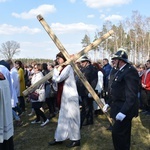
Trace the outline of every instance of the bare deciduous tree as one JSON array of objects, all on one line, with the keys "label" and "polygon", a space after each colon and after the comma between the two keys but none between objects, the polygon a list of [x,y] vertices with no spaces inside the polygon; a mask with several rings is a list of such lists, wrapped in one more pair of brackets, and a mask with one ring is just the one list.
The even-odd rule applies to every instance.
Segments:
[{"label": "bare deciduous tree", "polygon": [[0,51],[3,56],[7,59],[12,59],[14,55],[18,54],[20,51],[20,44],[15,41],[8,41],[6,42],[1,44],[1,46]]},{"label": "bare deciduous tree", "polygon": [[[102,25],[101,31],[96,31],[96,36],[93,38],[96,39],[100,37],[111,29],[114,31],[114,34],[109,38],[105,41],[99,45],[99,49],[98,50],[99,54],[97,53],[98,54],[95,53],[94,58],[95,60],[100,58],[96,58],[100,56],[101,52],[104,55],[102,56],[103,58],[106,57],[111,58],[111,55],[114,53],[121,47],[127,50],[129,58],[130,61],[135,64],[141,63],[145,63],[145,59],[146,60],[150,59],[150,17],[146,17],[141,15],[138,11],[132,11],[132,16],[129,18],[127,18],[123,21],[121,21],[117,24],[113,24],[109,21],[104,22],[103,27]],[[88,43],[87,41],[88,37],[87,39],[86,35],[82,41],[82,44]],[[96,52],[96,48],[95,51],[93,51]]]}]

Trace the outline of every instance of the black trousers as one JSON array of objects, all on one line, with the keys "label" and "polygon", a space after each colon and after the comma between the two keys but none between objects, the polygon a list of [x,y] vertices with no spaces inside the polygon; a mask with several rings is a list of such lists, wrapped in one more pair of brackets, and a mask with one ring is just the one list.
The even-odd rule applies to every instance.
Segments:
[{"label": "black trousers", "polygon": [[40,121],[40,118],[41,116],[44,122],[48,119],[47,118],[44,113],[45,112],[41,111],[40,107],[41,108],[43,104],[43,102],[33,102],[32,105],[32,109],[33,107],[37,118],[36,117],[36,121]]},{"label": "black trousers", "polygon": [[19,102],[19,106],[24,113],[25,109],[25,101],[23,96],[19,96],[21,97],[18,97]]},{"label": "black trousers", "polygon": [[82,101],[81,105],[82,103],[81,117],[81,128],[85,119],[87,124],[88,123],[92,124],[93,122],[93,99],[88,97],[81,97]]},{"label": "black trousers", "polygon": [[0,143],[0,150],[14,150],[14,148],[13,137],[11,137],[7,140],[3,140],[5,141],[2,143]]},{"label": "black trousers", "polygon": [[18,114],[21,114],[22,112],[21,108],[17,105],[15,108],[12,109],[16,112],[18,112]]},{"label": "black trousers", "polygon": [[128,119],[126,118],[122,121],[115,121],[115,122],[112,128],[112,135],[113,143],[115,150],[130,150],[131,133],[131,123],[132,119]]},{"label": "black trousers", "polygon": [[48,107],[49,111],[50,114],[54,114],[56,105],[56,98],[54,97],[50,97],[52,98],[46,98],[46,103]]},{"label": "black trousers", "polygon": [[148,90],[142,89],[141,92],[141,100],[143,105],[143,109],[149,111],[150,111],[150,90]]}]

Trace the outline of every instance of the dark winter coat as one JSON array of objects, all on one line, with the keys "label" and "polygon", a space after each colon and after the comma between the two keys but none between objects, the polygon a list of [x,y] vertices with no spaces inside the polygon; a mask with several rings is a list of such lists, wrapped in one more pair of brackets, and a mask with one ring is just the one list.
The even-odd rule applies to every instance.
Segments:
[{"label": "dark winter coat", "polygon": [[126,117],[131,119],[134,117],[138,116],[138,96],[139,78],[138,73],[136,69],[132,66],[130,64],[126,64],[122,69],[118,71],[112,83],[111,88],[111,96],[112,100],[111,109],[111,115],[115,120],[116,115],[120,112],[126,115]]},{"label": "dark winter coat", "polygon": [[[92,87],[95,91],[95,89],[97,84],[98,78],[98,70],[94,66],[90,64],[91,65],[89,65],[86,67],[81,69],[81,71],[85,77],[86,79]],[[80,96],[87,96],[89,92],[88,91],[80,79],[77,79],[77,83],[76,81],[77,85],[77,89]]]}]

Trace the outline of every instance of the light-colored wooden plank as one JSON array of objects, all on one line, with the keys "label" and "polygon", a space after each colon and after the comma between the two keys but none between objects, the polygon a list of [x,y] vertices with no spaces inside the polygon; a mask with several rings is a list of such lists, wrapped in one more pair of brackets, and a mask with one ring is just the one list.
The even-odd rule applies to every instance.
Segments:
[{"label": "light-colored wooden plank", "polygon": [[[57,37],[51,29],[44,19],[40,14],[38,17],[37,17],[40,22],[44,28],[55,44],[60,51],[61,52],[62,52],[64,56],[67,60],[68,61],[70,60],[70,64],[71,64],[74,70],[79,77],[82,82],[86,88],[92,96],[101,109],[102,109],[104,104],[103,103],[99,97],[97,95],[91,86],[82,73],[74,62],[73,59],[70,59],[70,55],[68,53]],[[113,124],[112,119],[108,116],[110,116],[108,112],[104,112],[104,113],[111,124]],[[91,45],[90,48],[86,48],[88,49],[92,48],[97,44],[100,42],[98,40],[97,43],[95,45]],[[79,55],[81,54],[75,56],[79,56],[79,57],[83,54]],[[111,32],[113,32],[112,30]]]}]

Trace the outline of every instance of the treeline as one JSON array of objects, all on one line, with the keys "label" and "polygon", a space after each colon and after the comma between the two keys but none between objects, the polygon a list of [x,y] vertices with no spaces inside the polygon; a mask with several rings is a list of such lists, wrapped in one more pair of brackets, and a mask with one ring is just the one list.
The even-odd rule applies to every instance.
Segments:
[{"label": "treeline", "polygon": [[[146,17],[141,15],[138,11],[133,11],[132,14],[131,18],[127,18],[123,21],[116,25],[115,26],[112,22],[108,21],[103,24],[102,29],[101,31],[96,31],[94,39],[95,40],[100,37],[107,32],[112,29],[115,32],[113,36],[109,38],[97,47],[94,51],[94,59],[100,59],[97,57],[100,57],[99,53],[102,53],[101,57],[111,57],[113,53],[114,53],[118,50],[117,49],[121,47],[126,49],[128,53],[129,59],[131,61],[136,64],[139,63],[146,63],[144,62],[148,59],[150,59],[150,17]],[[83,47],[87,46],[90,43],[94,41],[91,41],[89,36],[87,35],[86,34],[82,40]]]},{"label": "treeline", "polygon": [[[111,21],[108,21],[103,24],[101,29],[99,32],[98,29],[95,33],[94,40],[91,41],[90,37],[86,34],[85,35],[81,41],[81,42],[84,48],[85,47],[106,33],[110,30],[114,30],[114,35],[104,41],[99,45],[91,52],[88,53],[92,53],[92,60],[101,60],[105,58],[111,59],[112,54],[114,53],[121,47],[127,50],[128,55],[131,62],[135,64],[141,63],[145,63],[146,60],[150,59],[150,17],[143,16],[137,11],[133,11],[131,17],[129,18],[124,19],[124,21],[120,21],[117,25],[112,23]],[[0,50],[1,55],[7,59],[12,59],[14,55],[18,54],[20,51],[20,44],[14,41],[7,41],[6,43],[2,43]],[[33,61],[40,62],[38,63],[47,62],[52,62],[52,60],[46,59],[27,59],[23,58],[25,59],[19,59],[25,64],[29,64]]]},{"label": "treeline", "polygon": [[53,60],[47,59],[37,59],[39,58],[31,59],[23,58],[19,58],[17,59],[13,59],[13,61],[20,60],[23,64],[29,66],[27,65],[31,65],[32,62],[41,63],[41,64],[44,63],[53,63]]}]

